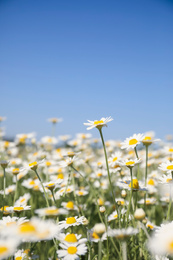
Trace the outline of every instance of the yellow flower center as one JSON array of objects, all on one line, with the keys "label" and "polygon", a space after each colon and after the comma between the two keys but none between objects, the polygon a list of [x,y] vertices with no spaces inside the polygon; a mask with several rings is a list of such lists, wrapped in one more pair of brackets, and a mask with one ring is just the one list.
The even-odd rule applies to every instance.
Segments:
[{"label": "yellow flower center", "polygon": [[51,162],[47,161],[46,164],[46,166],[51,166]]},{"label": "yellow flower center", "polygon": [[168,167],[167,165],[167,170],[173,170],[173,165],[169,165]]},{"label": "yellow flower center", "polygon": [[97,173],[97,177],[101,177],[102,175],[102,173]]},{"label": "yellow flower center", "polygon": [[128,161],[130,162],[126,162],[127,167],[128,165],[132,165],[136,163],[133,161]]},{"label": "yellow flower center", "polygon": [[145,141],[151,140],[151,137],[150,136],[147,136],[142,140]]},{"label": "yellow flower center", "polygon": [[77,238],[76,238],[75,234],[71,233],[73,234],[69,234],[65,237],[64,241],[71,243],[73,243],[77,242]]},{"label": "yellow flower center", "polygon": [[166,181],[168,183],[172,181],[172,179],[171,178],[167,178]]},{"label": "yellow flower center", "polygon": [[30,223],[29,222],[22,224],[19,228],[19,232],[22,233],[26,233],[24,234],[29,233],[35,233],[36,232],[36,228]]},{"label": "yellow flower center", "polygon": [[149,227],[151,229],[155,228],[154,227],[153,225],[149,224],[146,226]]},{"label": "yellow flower center", "polygon": [[84,196],[84,192],[80,191],[78,191],[78,195],[82,196],[83,194]]},{"label": "yellow flower center", "polygon": [[103,124],[104,123],[103,120],[98,121],[100,120],[95,120],[94,123],[94,125]]},{"label": "yellow flower center", "polygon": [[98,203],[101,207],[102,206],[104,205],[104,201],[100,198],[98,199]]},{"label": "yellow flower center", "polygon": [[46,185],[49,187],[54,186],[56,184],[54,183],[50,183]]},{"label": "yellow flower center", "polygon": [[27,199],[24,198],[20,200],[21,203],[25,201]]},{"label": "yellow flower center", "polygon": [[74,208],[74,203],[71,201],[69,201],[66,205],[67,208],[72,209]]},{"label": "yellow flower center", "polygon": [[35,183],[35,181],[33,180],[29,182],[30,185],[34,185]]},{"label": "yellow flower center", "polygon": [[64,175],[61,173],[60,172],[57,176],[57,179],[64,179]]},{"label": "yellow flower center", "polygon": [[77,251],[77,247],[69,247],[67,250],[68,253],[71,254],[75,254]]},{"label": "yellow flower center", "polygon": [[[10,206],[4,206],[4,212],[7,211],[8,212],[7,208]],[[1,207],[1,211],[3,211],[3,207]]]},{"label": "yellow flower center", "polygon": [[18,256],[20,257],[16,257],[15,260],[22,260],[22,256]]},{"label": "yellow flower center", "polygon": [[18,168],[14,168],[12,171],[13,174],[16,175],[19,173],[20,169]]},{"label": "yellow flower center", "polygon": [[47,209],[46,208],[45,213],[51,215],[58,214],[59,212],[59,210],[57,209]]},{"label": "yellow flower center", "polygon": [[66,192],[70,192],[71,190],[69,187],[66,191]]},{"label": "yellow flower center", "polygon": [[34,162],[29,164],[30,167],[37,166],[37,162],[36,161]]},{"label": "yellow flower center", "polygon": [[148,200],[146,200],[146,204],[151,204],[151,202],[148,198]]},{"label": "yellow flower center", "polygon": [[153,187],[155,183],[153,179],[151,179],[148,181],[148,185],[153,185]]},{"label": "yellow flower center", "polygon": [[92,237],[95,239],[99,239],[99,236],[94,232],[93,231]]},{"label": "yellow flower center", "polygon": [[[132,181],[132,185],[133,189],[139,189],[139,184],[137,179],[133,179]],[[129,187],[131,188],[131,183],[130,181]]]},{"label": "yellow flower center", "polygon": [[75,217],[69,217],[68,219],[67,217],[66,224],[71,224],[76,223],[76,221]]},{"label": "yellow flower center", "polygon": [[2,255],[8,251],[8,248],[4,246],[0,246],[0,255]]},{"label": "yellow flower center", "polygon": [[114,215],[115,220],[118,216],[117,213],[116,215]]},{"label": "yellow flower center", "polygon": [[138,141],[136,139],[132,139],[129,141],[129,145],[133,145],[137,144]]},{"label": "yellow flower center", "polygon": [[172,254],[173,250],[173,241],[171,241],[168,246],[169,253],[170,251]]},{"label": "yellow flower center", "polygon": [[173,148],[169,148],[169,152],[173,152]]},{"label": "yellow flower center", "polygon": [[119,157],[114,157],[113,160],[114,163],[118,158]]},{"label": "yellow flower center", "polygon": [[22,207],[14,207],[13,210],[16,211],[21,211],[25,209]]}]

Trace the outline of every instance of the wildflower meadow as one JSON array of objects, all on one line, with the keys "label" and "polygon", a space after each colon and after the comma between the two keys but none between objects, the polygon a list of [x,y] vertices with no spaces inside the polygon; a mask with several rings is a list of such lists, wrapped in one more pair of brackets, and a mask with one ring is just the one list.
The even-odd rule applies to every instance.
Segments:
[{"label": "wildflower meadow", "polygon": [[[153,131],[145,133],[136,133],[122,141],[117,137],[113,140],[104,140],[104,133],[111,125],[112,117],[104,118],[80,122],[86,126],[86,133],[76,133],[75,138],[68,135],[56,136],[56,129],[62,118],[49,118],[47,122],[52,130],[51,135],[42,137],[40,141],[36,139],[35,133],[29,133],[17,134],[14,140],[6,140],[2,127],[0,133],[0,231],[0,259],[17,260],[39,259],[44,260],[73,260],[77,259],[86,260],[141,260],[162,260],[173,259],[173,211],[172,207],[173,185],[173,148],[172,137],[168,136],[166,140],[158,139]],[[0,117],[0,123],[5,124],[5,117]],[[92,137],[92,131],[96,131],[97,138]]]}]

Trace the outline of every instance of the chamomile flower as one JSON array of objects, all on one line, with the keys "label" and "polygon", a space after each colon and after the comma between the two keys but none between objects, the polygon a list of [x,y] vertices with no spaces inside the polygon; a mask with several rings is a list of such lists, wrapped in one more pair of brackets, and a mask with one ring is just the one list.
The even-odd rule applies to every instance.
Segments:
[{"label": "chamomile flower", "polygon": [[58,234],[56,238],[62,243],[66,243],[67,245],[67,243],[72,245],[72,244],[76,246],[76,245],[84,243],[88,242],[87,241],[87,239],[85,238],[81,238],[82,236],[81,234],[67,233],[68,234],[61,233],[59,234]]},{"label": "chamomile flower", "polygon": [[127,229],[113,229],[108,231],[108,236],[114,237],[120,240],[124,240],[132,236],[137,234],[139,232],[138,229],[136,229],[132,227],[128,227]]},{"label": "chamomile flower", "polygon": [[28,193],[24,194],[24,195],[19,197],[19,198],[15,203],[15,205],[19,205],[22,206],[23,204],[23,206],[27,205],[27,203],[31,197],[32,196]]},{"label": "chamomile flower", "polygon": [[110,167],[115,167],[113,166],[119,165],[119,160],[121,160],[122,153],[120,152],[116,152],[115,154],[114,152],[108,160],[108,164],[109,162]]},{"label": "chamomile flower", "polygon": [[32,258],[28,257],[26,251],[25,253],[23,249],[21,250],[19,250],[15,253],[14,258],[16,260],[23,260],[28,259],[28,260]]},{"label": "chamomile flower", "polygon": [[[112,215],[111,213],[108,217],[108,222],[109,222],[118,218],[118,213],[116,209],[113,213],[112,211]],[[121,211],[121,216],[125,214],[126,212],[127,211],[123,208]]]},{"label": "chamomile flower", "polygon": [[173,172],[173,162],[167,161],[165,162],[164,162],[158,167],[159,169],[168,173],[169,173]]},{"label": "chamomile flower", "polygon": [[121,143],[121,149],[125,149],[130,150],[128,149],[133,149],[144,139],[144,135],[142,134],[134,134],[134,135],[130,137],[125,139],[125,141]]},{"label": "chamomile flower", "polygon": [[60,221],[58,225],[60,229],[64,229],[63,228],[67,229],[69,227],[73,226],[77,226],[83,224],[83,220],[86,218],[83,216],[79,217],[79,219],[76,215],[75,217],[69,217],[64,220],[66,221]]},{"label": "chamomile flower", "polygon": [[67,244],[64,244],[60,243],[60,247],[63,249],[57,250],[57,254],[60,259],[65,260],[71,260],[80,259],[80,257],[78,256],[85,255],[87,251],[87,248],[85,244],[82,244],[75,246]]},{"label": "chamomile flower", "polygon": [[92,121],[88,120],[87,119],[88,123],[84,123],[84,125],[88,126],[90,126],[86,129],[89,130],[96,127],[96,128],[100,129],[105,126],[107,126],[107,123],[113,120],[111,117],[104,118],[104,117],[99,120]]},{"label": "chamomile flower", "polygon": [[38,161],[35,161],[29,164],[30,165],[26,168],[33,170],[34,171],[37,169],[38,165],[42,164],[45,160],[44,158],[43,160],[36,162]]},{"label": "chamomile flower", "polygon": [[54,206],[45,208],[37,209],[35,211],[40,217],[45,216],[53,216],[64,215],[68,214],[68,211],[64,209],[60,208],[57,208]]},{"label": "chamomile flower", "polygon": [[77,206],[73,204],[75,203],[73,201],[69,201],[67,202],[62,202],[61,205],[66,209],[70,211],[73,210],[78,210]]},{"label": "chamomile flower", "polygon": [[59,186],[63,181],[63,179],[57,179],[57,180],[53,182],[53,181],[48,182],[43,184],[44,186],[50,190],[52,190]]},{"label": "chamomile flower", "polygon": [[29,221],[26,217],[18,218],[19,217],[15,217],[5,216],[7,217],[3,217],[1,221],[0,219],[0,226],[7,226],[16,225],[18,226],[24,223]]},{"label": "chamomile flower", "polygon": [[14,254],[15,251],[20,242],[19,238],[17,237],[11,237],[9,238],[3,239],[2,237],[0,240],[0,259],[8,259],[6,258]]},{"label": "chamomile flower", "polygon": [[50,220],[42,220],[38,218],[34,217],[27,222],[23,224],[18,227],[17,232],[18,236],[25,241],[31,242],[45,240],[50,240],[54,238],[59,232],[59,230],[58,225],[54,222]]},{"label": "chamomile flower", "polygon": [[152,252],[153,254],[162,255],[173,255],[173,222],[171,222],[169,223],[160,225],[162,226],[156,229],[156,230],[151,238],[148,242],[148,247],[151,253]]},{"label": "chamomile flower", "polygon": [[127,159],[123,161],[123,160],[118,163],[122,166],[125,166],[129,168],[132,168],[137,164],[141,162],[141,159],[139,159],[135,158],[137,159],[132,160],[134,159]]}]

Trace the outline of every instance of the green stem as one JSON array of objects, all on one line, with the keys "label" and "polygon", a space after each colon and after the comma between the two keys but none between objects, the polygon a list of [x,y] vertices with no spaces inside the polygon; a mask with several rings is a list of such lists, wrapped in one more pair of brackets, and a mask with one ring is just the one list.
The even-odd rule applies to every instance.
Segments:
[{"label": "green stem", "polygon": [[113,201],[113,203],[115,206],[116,208],[115,194],[114,196],[113,187],[111,180],[109,169],[107,156],[106,149],[103,136],[102,131],[100,128],[99,130],[101,138],[104,151],[105,158],[107,171],[108,175],[109,182],[111,189]]},{"label": "green stem", "polygon": [[130,168],[131,181],[131,185],[130,196],[128,208],[127,213],[127,221],[126,226],[128,226],[129,213],[130,213],[131,204],[133,189],[133,179],[132,172],[132,168]]},{"label": "green stem", "polygon": [[50,207],[47,196],[47,194],[44,187],[40,177],[38,173],[37,174],[37,170],[34,170],[40,182],[44,192],[45,198],[47,205],[47,207]]},{"label": "green stem", "polygon": [[[144,145],[146,146],[146,161],[145,176],[145,188],[147,185],[147,179],[148,165],[148,145]],[[147,192],[146,190],[144,197],[144,209],[146,209],[146,200]]]},{"label": "green stem", "polygon": [[51,191],[53,198],[54,204],[56,207],[56,201],[54,195],[54,191],[52,189]]},{"label": "green stem", "polygon": [[123,260],[127,260],[127,245],[125,241],[123,241],[122,244],[122,250]]},{"label": "green stem", "polygon": [[170,189],[169,202],[168,210],[166,219],[167,221],[170,220],[171,207],[172,203],[171,190],[171,186],[170,184]]},{"label": "green stem", "polygon": [[100,237],[98,245],[98,260],[101,260],[102,258],[102,242]]}]

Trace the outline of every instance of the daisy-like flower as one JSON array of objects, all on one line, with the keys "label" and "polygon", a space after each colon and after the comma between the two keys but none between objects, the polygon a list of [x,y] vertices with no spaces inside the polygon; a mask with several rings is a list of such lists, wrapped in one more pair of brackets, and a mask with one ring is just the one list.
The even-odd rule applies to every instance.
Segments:
[{"label": "daisy-like flower", "polygon": [[84,125],[88,126],[90,126],[86,129],[89,130],[96,127],[96,128],[100,129],[105,126],[107,126],[107,123],[113,120],[111,117],[104,118],[104,117],[99,120],[92,121],[88,120],[87,119],[88,123],[84,123]]},{"label": "daisy-like flower", "polygon": [[138,229],[136,229],[132,227],[128,227],[127,229],[116,229],[108,230],[108,236],[114,237],[121,240],[124,240],[132,236],[137,234],[139,232]]},{"label": "daisy-like flower", "polygon": [[35,210],[35,211],[40,217],[45,216],[53,216],[64,215],[68,214],[68,211],[64,209],[60,208],[55,208],[57,207],[53,206],[48,208],[43,208]]},{"label": "daisy-like flower", "polygon": [[46,121],[53,123],[54,124],[58,123],[62,121],[62,118],[58,118],[54,117],[55,118],[50,118]]},{"label": "daisy-like flower", "polygon": [[60,164],[61,167],[65,167],[69,166],[73,164],[73,162],[77,160],[77,157],[75,156],[71,157],[67,157],[64,161],[63,160]]},{"label": "daisy-like flower", "polygon": [[[109,222],[118,218],[118,213],[116,209],[112,214],[108,216],[108,222]],[[125,214],[126,212],[127,211],[123,208],[121,211],[121,216]]]},{"label": "daisy-like flower", "polygon": [[55,182],[51,181],[47,183],[44,183],[43,185],[50,190],[52,190],[59,186],[59,183],[60,185],[63,181],[63,179],[57,179]]},{"label": "daisy-like flower", "polygon": [[144,139],[144,135],[142,134],[134,134],[134,135],[130,137],[125,139],[125,141],[121,143],[121,149],[125,149],[130,150],[128,149],[133,149]]},{"label": "daisy-like flower", "polygon": [[50,220],[42,220],[38,218],[34,217],[27,222],[23,224],[18,227],[17,232],[18,236],[25,241],[31,242],[45,240],[50,240],[52,239],[59,233],[59,229],[58,225],[54,222]]},{"label": "daisy-like flower", "polygon": [[7,226],[16,225],[18,226],[24,223],[29,221],[26,217],[18,218],[19,217],[15,217],[5,216],[7,217],[3,217],[1,221],[0,219],[0,226]]},{"label": "daisy-like flower", "polygon": [[32,258],[28,257],[26,251],[25,253],[23,249],[21,250],[19,250],[15,253],[14,258],[15,256],[15,260],[23,260],[28,259],[28,260]]},{"label": "daisy-like flower", "polygon": [[44,158],[43,160],[36,162],[38,161],[35,161],[29,164],[30,165],[26,168],[33,170],[34,171],[37,169],[38,165],[42,164],[45,160]]},{"label": "daisy-like flower", "polygon": [[141,162],[141,159],[139,159],[135,158],[137,159],[132,160],[134,159],[127,159],[118,163],[122,166],[127,166],[128,168],[132,168],[133,167],[137,164]]},{"label": "daisy-like flower", "polygon": [[173,255],[173,222],[169,222],[171,223],[163,224],[157,229],[156,230],[151,238],[148,242],[148,247],[150,251],[154,254],[161,255]]},{"label": "daisy-like flower", "polygon": [[60,242],[64,243],[68,243],[72,245],[72,244],[76,246],[76,245],[84,243],[88,242],[87,241],[87,239],[85,238],[81,238],[82,236],[83,235],[79,234],[80,235],[72,233],[70,234],[71,233],[63,234],[65,233],[61,233],[56,236],[56,237]]},{"label": "daisy-like flower", "polygon": [[85,244],[82,244],[75,246],[67,244],[64,244],[60,243],[60,247],[64,249],[57,250],[58,259],[59,258],[65,260],[71,260],[80,259],[80,257],[78,256],[85,255],[87,251],[87,248]]},{"label": "daisy-like flower", "polygon": [[71,211],[72,210],[78,210],[77,206],[75,205],[74,204],[72,201],[67,201],[69,202],[62,202],[61,205],[66,209]]},{"label": "daisy-like flower", "polygon": [[63,228],[67,229],[69,227],[73,226],[77,226],[83,224],[83,222],[85,218],[84,216],[79,217],[79,219],[76,215],[75,217],[69,217],[64,220],[66,221],[60,221],[58,225],[60,229],[64,229]]},{"label": "daisy-like flower", "polygon": [[24,206],[28,204],[27,203],[31,197],[32,196],[28,193],[24,194],[23,196],[19,197],[19,199],[15,202],[15,206],[16,205]]},{"label": "daisy-like flower", "polygon": [[0,164],[3,169],[7,168],[7,167],[10,162],[11,161],[4,160],[0,160]]},{"label": "daisy-like flower", "polygon": [[0,239],[0,259],[7,259],[7,257],[8,257],[14,254],[14,253],[16,249],[19,244],[20,241],[19,240],[17,237],[9,237],[11,238]]},{"label": "daisy-like flower", "polygon": [[115,154],[114,152],[108,160],[108,164],[109,162],[110,167],[115,167],[113,166],[119,165],[119,160],[121,160],[121,157],[122,153],[120,152],[116,152]]},{"label": "daisy-like flower", "polygon": [[173,162],[167,161],[166,162],[161,164],[158,168],[161,170],[166,172],[169,173],[173,172]]},{"label": "daisy-like flower", "polygon": [[155,136],[154,132],[150,131],[152,132],[147,132],[145,135],[145,136],[142,141],[143,144],[148,146],[152,144],[153,143],[160,141],[160,139],[154,139],[154,134]]},{"label": "daisy-like flower", "polygon": [[13,207],[9,207],[12,211],[17,213],[22,212],[28,210],[32,209],[31,208],[31,206],[27,206],[25,205],[21,206],[20,203],[18,206],[17,204]]}]

